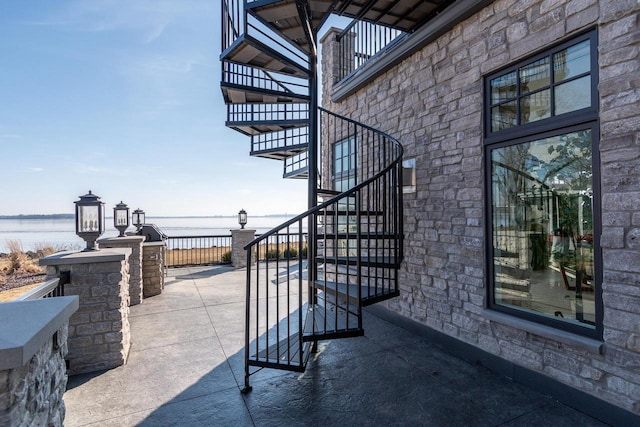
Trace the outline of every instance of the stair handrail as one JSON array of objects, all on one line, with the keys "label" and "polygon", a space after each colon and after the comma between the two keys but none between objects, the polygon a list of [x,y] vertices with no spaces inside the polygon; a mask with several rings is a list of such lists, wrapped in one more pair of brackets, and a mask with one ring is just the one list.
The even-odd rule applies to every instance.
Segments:
[{"label": "stair handrail", "polygon": [[[310,209],[262,234],[244,246],[244,250],[248,250],[281,230],[314,214],[343,199],[351,196],[387,173],[394,167],[398,165],[402,160],[404,149],[400,142],[386,133],[380,130],[356,121],[347,117],[335,113],[318,106],[319,111],[332,115],[340,119],[359,126],[378,134],[395,145],[399,152],[395,159],[388,165],[371,177],[349,189]],[[402,182],[399,182],[399,187],[402,188]]]}]

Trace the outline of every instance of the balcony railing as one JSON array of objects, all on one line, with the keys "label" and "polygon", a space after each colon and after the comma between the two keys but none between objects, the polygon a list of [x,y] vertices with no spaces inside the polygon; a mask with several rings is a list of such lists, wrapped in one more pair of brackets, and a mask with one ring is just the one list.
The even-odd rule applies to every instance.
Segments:
[{"label": "balcony railing", "polygon": [[401,40],[407,33],[396,29],[360,20],[354,20],[336,37],[339,44],[339,67],[337,80],[340,81],[346,78],[366,63]]}]

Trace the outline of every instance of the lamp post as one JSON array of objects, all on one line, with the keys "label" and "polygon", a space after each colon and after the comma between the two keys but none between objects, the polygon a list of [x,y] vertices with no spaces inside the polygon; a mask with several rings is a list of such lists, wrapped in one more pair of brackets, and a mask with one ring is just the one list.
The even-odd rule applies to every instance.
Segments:
[{"label": "lamp post", "polygon": [[243,230],[247,222],[247,212],[243,209],[241,209],[238,214],[238,221],[241,227]]},{"label": "lamp post", "polygon": [[126,229],[130,226],[129,213],[129,207],[121,201],[120,203],[115,206],[113,210],[114,226],[119,232],[119,237],[124,237]]},{"label": "lamp post", "polygon": [[145,224],[145,213],[142,209],[137,209],[133,212],[132,217],[132,221],[133,225],[137,228],[137,232],[140,232],[142,225]]},{"label": "lamp post", "polygon": [[96,241],[104,232],[105,227],[104,214],[104,203],[100,201],[100,197],[93,194],[90,189],[87,195],[79,196],[80,200],[74,202],[76,206],[75,210],[76,222],[76,234],[87,242],[87,246],[83,251],[88,251],[97,250]]}]

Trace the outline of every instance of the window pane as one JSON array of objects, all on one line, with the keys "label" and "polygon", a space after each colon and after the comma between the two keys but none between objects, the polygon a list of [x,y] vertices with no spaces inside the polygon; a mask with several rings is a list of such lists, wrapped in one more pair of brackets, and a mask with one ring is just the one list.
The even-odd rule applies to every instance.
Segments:
[{"label": "window pane", "polygon": [[516,72],[513,72],[494,79],[490,81],[491,89],[491,105],[496,104],[516,97]]},{"label": "window pane", "polygon": [[521,98],[520,110],[521,114],[521,124],[532,122],[550,117],[551,108],[550,107],[550,90],[547,89]]},{"label": "window pane", "polygon": [[590,71],[590,40],[585,41],[561,51],[554,55],[554,76],[555,82],[561,82],[561,81]]},{"label": "window pane", "polygon": [[334,144],[333,152],[334,152],[333,160],[334,184],[334,189],[340,191],[346,191],[354,185],[356,172],[356,155],[355,157],[356,142],[355,137],[352,136]]},{"label": "window pane", "polygon": [[550,85],[550,57],[546,57],[520,69],[520,88],[521,94],[538,90]]},{"label": "window pane", "polygon": [[403,192],[406,193],[416,192],[416,158],[411,159],[406,159],[402,161],[403,187]]},{"label": "window pane", "polygon": [[557,115],[589,107],[591,106],[591,81],[590,76],[587,76],[559,85],[555,87],[555,114]]},{"label": "window pane", "polygon": [[516,102],[515,101],[507,103],[492,108],[491,111],[492,118],[491,119],[491,129],[493,132],[509,128],[517,125],[516,116]]},{"label": "window pane", "polygon": [[496,304],[541,314],[592,328],[595,321],[594,284],[593,214],[591,132],[585,130],[492,150],[492,227],[494,282],[494,295]]}]

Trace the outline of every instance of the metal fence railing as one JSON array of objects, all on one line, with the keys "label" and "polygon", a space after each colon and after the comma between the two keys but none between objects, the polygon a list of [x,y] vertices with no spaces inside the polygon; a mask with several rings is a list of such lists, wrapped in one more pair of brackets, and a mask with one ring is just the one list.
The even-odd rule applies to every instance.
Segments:
[{"label": "metal fence railing", "polygon": [[64,272],[61,272],[59,277],[47,281],[41,285],[21,295],[14,300],[18,301],[32,300],[36,299],[64,296],[64,285],[70,282],[70,274],[69,270]]},{"label": "metal fence railing", "polygon": [[199,236],[168,236],[166,240],[165,267],[175,267],[203,265],[226,264],[231,263],[232,240],[231,235],[203,235]]}]

